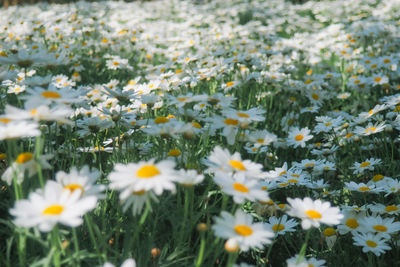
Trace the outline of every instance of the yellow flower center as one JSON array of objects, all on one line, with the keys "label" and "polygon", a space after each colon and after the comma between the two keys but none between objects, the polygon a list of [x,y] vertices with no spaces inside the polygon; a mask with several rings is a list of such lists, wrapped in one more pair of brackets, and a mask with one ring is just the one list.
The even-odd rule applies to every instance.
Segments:
[{"label": "yellow flower center", "polygon": [[230,87],[234,85],[234,82],[228,82],[227,84],[226,82],[226,87]]},{"label": "yellow flower center", "polygon": [[377,131],[375,130],[378,128],[374,127],[370,127],[365,130],[366,133],[371,132]]},{"label": "yellow flower center", "polygon": [[237,125],[238,124],[238,120],[233,119],[229,118],[227,118],[224,122],[225,124],[230,125]]},{"label": "yellow flower center", "polygon": [[359,225],[356,219],[347,219],[345,223],[347,227],[348,226],[350,228],[354,229],[358,227]]},{"label": "yellow flower center", "polygon": [[312,97],[314,100],[318,100],[319,98],[320,97],[316,94],[314,93],[313,92]]},{"label": "yellow flower center", "polygon": [[381,232],[385,232],[387,231],[387,227],[383,225],[374,225],[373,228],[377,231]]},{"label": "yellow flower center", "polygon": [[239,112],[238,111],[237,116],[244,118],[249,118],[249,115],[244,113]]},{"label": "yellow flower center", "polygon": [[12,119],[5,118],[0,118],[0,122],[6,124],[12,121],[10,120]]},{"label": "yellow flower center", "polygon": [[375,175],[372,179],[374,182],[377,182],[383,179],[384,177],[384,175],[380,174]]},{"label": "yellow flower center", "polygon": [[169,122],[169,119],[166,117],[156,117],[158,118],[154,119],[154,123],[159,124],[165,123]]},{"label": "yellow flower center", "polygon": [[23,164],[33,159],[34,155],[33,154],[29,152],[27,152],[19,154],[16,160],[14,161],[19,164]]},{"label": "yellow flower center", "polygon": [[322,218],[322,216],[318,211],[312,210],[308,210],[304,213],[310,218],[313,219],[318,219]]},{"label": "yellow flower center", "polygon": [[44,91],[40,94],[45,98],[59,98],[62,96],[58,93],[53,91]]},{"label": "yellow flower center", "polygon": [[381,77],[377,77],[374,79],[375,82],[379,82],[383,79]]},{"label": "yellow flower center", "polygon": [[176,149],[173,149],[168,152],[168,156],[177,157],[182,154],[181,153],[180,151]]},{"label": "yellow flower center", "polygon": [[327,237],[335,235],[336,233],[335,229],[334,229],[330,227],[326,228],[323,232],[323,235]]},{"label": "yellow flower center", "polygon": [[390,212],[397,211],[398,209],[398,207],[394,205],[390,205],[386,207],[385,210],[385,211]]},{"label": "yellow flower center", "polygon": [[309,84],[313,82],[313,80],[308,80],[303,83],[308,84]]},{"label": "yellow flower center", "polygon": [[249,189],[244,185],[240,183],[235,182],[234,184],[233,182],[233,188],[237,191],[244,193],[248,193],[249,191]]},{"label": "yellow flower center", "polygon": [[84,189],[81,185],[77,184],[70,184],[65,186],[64,187],[65,190],[70,190],[71,192],[71,193],[75,191],[76,190],[80,189],[83,195]]},{"label": "yellow flower center", "polygon": [[298,183],[298,180],[294,179],[288,179],[288,182],[293,183]]},{"label": "yellow flower center", "polygon": [[366,241],[367,246],[372,247],[373,247],[373,248],[377,246],[377,243],[373,241],[369,240]]},{"label": "yellow flower center", "polygon": [[360,164],[360,167],[366,167],[370,165],[370,162],[364,162]]},{"label": "yellow flower center", "polygon": [[313,163],[308,163],[303,166],[307,167],[313,167],[316,165]]},{"label": "yellow flower center", "polygon": [[63,212],[64,208],[63,206],[56,204],[54,205],[49,206],[44,210],[42,211],[43,215],[59,215]]},{"label": "yellow flower center", "polygon": [[363,191],[368,191],[371,189],[368,187],[363,186],[359,188],[359,190],[365,192]]},{"label": "yellow flower center", "polygon": [[242,171],[246,170],[246,169],[241,161],[234,160],[230,160],[229,163],[232,167],[233,168],[237,170],[241,170]]},{"label": "yellow flower center", "polygon": [[136,195],[140,195],[138,196],[145,194],[146,192],[146,190],[139,190],[141,191],[136,191],[132,192],[132,194]]},{"label": "yellow flower center", "polygon": [[137,177],[142,178],[151,178],[155,176],[161,174],[155,165],[146,165],[142,167],[136,172]]},{"label": "yellow flower center", "polygon": [[277,232],[277,231],[279,232],[285,229],[285,226],[281,224],[276,224],[272,226],[273,231]]},{"label": "yellow flower center", "polygon": [[326,125],[327,127],[332,125],[332,123],[325,123],[325,127]]},{"label": "yellow flower center", "polygon": [[186,99],[190,99],[187,97],[180,97],[176,99],[181,102],[188,100]]},{"label": "yellow flower center", "polygon": [[195,128],[200,129],[202,128],[200,124],[196,122],[192,122],[192,126]]},{"label": "yellow flower center", "polygon": [[347,133],[349,134],[346,134],[345,138],[349,138],[353,136],[355,134],[351,133]]},{"label": "yellow flower center", "polygon": [[234,231],[238,234],[242,236],[247,236],[252,235],[253,231],[249,226],[245,225],[237,225],[234,227]]},{"label": "yellow flower center", "polygon": [[300,134],[298,135],[296,135],[295,138],[296,141],[300,141],[303,140],[304,136]]}]

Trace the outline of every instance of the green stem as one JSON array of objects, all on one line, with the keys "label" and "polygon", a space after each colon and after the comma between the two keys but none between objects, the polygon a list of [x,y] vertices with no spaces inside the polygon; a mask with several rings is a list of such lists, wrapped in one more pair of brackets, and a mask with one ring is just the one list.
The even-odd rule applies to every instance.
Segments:
[{"label": "green stem", "polygon": [[20,265],[21,266],[26,266],[26,239],[25,230],[24,228],[24,232],[20,232],[18,238],[18,254]]},{"label": "green stem", "polygon": [[44,187],[44,182],[42,170],[40,161],[40,157],[42,153],[43,143],[41,136],[37,136],[39,137],[36,137],[35,148],[35,157],[37,162],[37,166],[39,181],[41,189],[42,188]]},{"label": "green stem", "polygon": [[310,235],[311,230],[308,230],[306,234],[305,242],[304,242],[302,246],[298,257],[297,260],[296,264],[302,263],[305,256],[307,246]]},{"label": "green stem", "polygon": [[200,267],[202,264],[204,253],[206,243],[205,240],[205,234],[203,233],[201,233],[201,239],[200,248],[198,256],[195,267]]},{"label": "green stem", "polygon": [[188,219],[190,200],[191,199],[190,195],[192,191],[190,189],[192,188],[185,188],[185,193],[184,208],[184,212],[183,219],[181,227],[181,230],[178,241],[178,247],[182,241],[184,234],[186,225],[187,217]]},{"label": "green stem", "polygon": [[55,267],[60,267],[61,265],[61,254],[59,240],[59,234],[58,227],[56,224],[53,229],[51,233],[51,243],[52,249],[54,249],[53,259],[53,263]]},{"label": "green stem", "polygon": [[95,249],[97,254],[99,255],[98,260],[99,258],[99,263],[102,264],[101,259],[102,259],[100,251],[98,246],[97,241],[95,237],[92,224],[94,224],[93,223],[90,216],[87,214],[85,214],[84,217],[86,224],[88,228],[89,234],[92,244],[93,245]]},{"label": "green stem", "polygon": [[77,235],[76,230],[75,228],[72,228],[73,238],[74,247],[75,251],[75,257],[76,263],[75,261],[76,266],[80,266],[79,248],[79,243]]},{"label": "green stem", "polygon": [[225,266],[229,267],[232,267],[236,261],[238,255],[237,251],[236,253],[229,253],[227,265]]}]

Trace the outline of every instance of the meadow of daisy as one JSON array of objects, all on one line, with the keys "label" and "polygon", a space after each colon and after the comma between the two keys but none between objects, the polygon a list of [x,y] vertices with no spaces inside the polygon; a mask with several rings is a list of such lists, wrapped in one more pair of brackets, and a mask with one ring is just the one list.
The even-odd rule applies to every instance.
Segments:
[{"label": "meadow of daisy", "polygon": [[0,9],[0,169],[0,266],[242,266],[400,266],[400,177],[400,69],[400,2],[396,0],[311,1],[301,4],[278,0],[189,1],[166,0],[145,2],[78,2],[60,5],[38,4]]}]

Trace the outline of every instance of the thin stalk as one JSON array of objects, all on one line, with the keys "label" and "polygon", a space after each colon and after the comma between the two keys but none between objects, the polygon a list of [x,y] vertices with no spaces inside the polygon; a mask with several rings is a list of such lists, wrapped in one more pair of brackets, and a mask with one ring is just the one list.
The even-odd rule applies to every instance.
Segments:
[{"label": "thin stalk", "polygon": [[75,253],[75,257],[76,263],[75,261],[76,266],[80,266],[79,248],[79,243],[77,235],[76,230],[75,228],[72,228],[73,238],[74,247]]},{"label": "thin stalk", "polygon": [[97,242],[96,238],[95,237],[92,224],[94,224],[93,223],[90,216],[87,214],[85,214],[84,217],[84,219],[88,228],[89,234],[92,244],[93,245],[95,249],[97,254],[99,255],[98,259],[100,264],[102,264],[101,259],[103,257],[100,257],[101,255]]},{"label": "thin stalk", "polygon": [[308,230],[306,234],[305,242],[304,242],[302,246],[299,254],[297,260],[296,264],[302,263],[304,259],[305,255],[308,242],[309,238],[310,238],[310,234],[311,230]]},{"label": "thin stalk", "polygon": [[205,239],[205,233],[202,232],[201,235],[201,239],[200,248],[197,260],[195,266],[198,267],[202,266],[203,259],[206,242]]}]

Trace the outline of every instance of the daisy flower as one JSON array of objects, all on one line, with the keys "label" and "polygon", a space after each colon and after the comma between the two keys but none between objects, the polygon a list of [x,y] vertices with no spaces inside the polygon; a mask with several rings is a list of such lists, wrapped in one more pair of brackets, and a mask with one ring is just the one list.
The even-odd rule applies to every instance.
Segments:
[{"label": "daisy flower", "polygon": [[263,177],[262,169],[262,165],[253,162],[249,160],[242,160],[239,152],[235,152],[232,156],[228,149],[223,149],[218,146],[216,146],[210,156],[206,159],[204,163],[208,166],[207,172],[215,173],[219,171],[224,172],[230,174],[236,173],[240,175],[243,175],[249,178],[254,178],[258,179]]},{"label": "daisy flower", "polygon": [[188,170],[180,169],[175,179],[178,183],[186,187],[190,187],[200,183],[204,180],[204,176],[203,174],[199,174],[196,170]]},{"label": "daisy flower", "polygon": [[371,210],[371,211],[375,213],[382,214],[396,215],[400,213],[400,204],[384,205],[379,203],[377,204],[372,204],[367,207]]},{"label": "daisy flower", "polygon": [[16,217],[14,221],[17,226],[26,227],[31,227],[38,226],[40,231],[45,232],[49,232],[58,223],[73,227],[80,225],[83,221],[81,217],[89,211],[95,208],[98,199],[94,196],[80,198],[81,192],[79,189],[71,193],[69,190],[64,190],[63,186],[53,181],[48,181],[43,190],[41,188],[35,192],[30,193],[28,200],[18,200],[15,205],[15,207],[10,210],[10,214]]},{"label": "daisy flower", "polygon": [[[130,259],[126,259],[120,266],[121,267],[136,267],[136,263],[134,259],[128,258]],[[116,266],[109,262],[107,262],[101,267],[114,267]]]},{"label": "daisy flower", "polygon": [[29,106],[38,106],[42,104],[48,105],[49,104],[54,103],[67,104],[74,103],[82,101],[80,98],[81,92],[76,90],[71,90],[71,87],[58,88],[53,85],[51,85],[46,88],[36,87],[32,89],[27,88],[27,94],[20,98],[27,100],[26,105]]},{"label": "daisy flower", "polygon": [[347,207],[342,207],[342,212],[344,216],[341,221],[341,224],[338,225],[338,232],[343,235],[349,232],[354,233],[358,232],[360,229],[360,220],[366,216],[366,211],[359,211],[355,210],[351,207],[345,206]]},{"label": "daisy flower", "polygon": [[133,70],[133,67],[129,65],[128,60],[129,59],[123,59],[118,56],[107,56],[108,60],[106,60],[106,67],[111,70],[123,69],[132,70]]},{"label": "daisy flower", "polygon": [[384,104],[382,105],[377,104],[373,109],[372,109],[367,112],[363,112],[359,114],[360,120],[366,120],[379,112],[388,108],[388,106]]},{"label": "daisy flower", "polygon": [[363,193],[379,193],[381,190],[377,188],[375,184],[369,184],[371,183],[366,184],[364,183],[360,183],[358,184],[352,181],[353,182],[345,182],[345,187],[347,190],[360,192]]},{"label": "daisy flower", "polygon": [[39,162],[35,159],[33,154],[29,152],[25,152],[19,154],[15,160],[4,172],[1,177],[1,179],[11,185],[14,177],[15,177],[17,183],[22,183],[25,177],[29,178],[33,176],[37,173],[39,163],[42,169],[51,169],[52,166],[47,161],[54,156],[50,155],[41,155]]},{"label": "daisy flower", "polygon": [[123,204],[122,208],[123,212],[126,212],[132,205],[132,212],[133,216],[135,216],[141,213],[147,202],[148,204],[149,210],[152,211],[152,209],[150,203],[152,199],[155,203],[159,202],[157,197],[153,191],[140,190],[138,191],[134,191],[130,194],[120,194],[119,198]]},{"label": "daisy flower", "polygon": [[239,176],[235,178],[225,174],[221,172],[217,172],[215,176],[214,181],[220,186],[222,191],[228,195],[232,196],[234,200],[237,204],[242,204],[245,200],[256,201],[256,200],[265,202],[269,200],[269,197],[267,191],[260,189],[259,185],[257,180],[251,179],[247,179],[243,176]]},{"label": "daisy flower", "polygon": [[354,169],[353,174],[360,174],[364,173],[365,170],[374,170],[375,166],[379,164],[381,164],[382,161],[379,159],[371,158],[359,163],[360,162],[356,162],[352,165],[354,166],[349,168],[352,169]]},{"label": "daisy flower", "polygon": [[295,227],[299,224],[293,219],[288,219],[287,215],[284,214],[283,216],[279,218],[274,216],[271,216],[266,224],[272,231],[277,233],[279,235],[283,235],[287,232],[294,232],[296,231]]},{"label": "daisy flower", "polygon": [[175,165],[174,161],[164,160],[154,164],[154,158],[149,161],[141,161],[138,163],[130,163],[126,165],[122,164],[116,164],[114,167],[114,171],[110,174],[109,178],[111,182],[110,184],[110,188],[115,189],[122,190],[120,198],[124,199],[131,194],[143,190],[147,191],[152,190],[158,195],[161,195],[164,190],[175,191],[175,185],[173,182],[176,176],[176,173],[174,169]]},{"label": "daisy flower", "polygon": [[25,109],[20,109],[10,105],[6,105],[5,112],[8,117],[16,120],[31,119],[37,121],[54,121],[71,124],[71,120],[66,119],[71,116],[73,112],[69,107],[62,105],[55,106],[51,108],[47,105],[43,105],[32,107],[25,107]]},{"label": "daisy flower", "polygon": [[276,135],[271,133],[266,130],[261,130],[263,131],[256,131],[249,134],[248,139],[250,142],[254,143],[254,146],[258,148],[262,146],[269,146],[269,145],[277,140],[277,136]]},{"label": "daisy flower", "polygon": [[376,235],[372,233],[357,233],[353,234],[354,245],[358,246],[362,246],[362,250],[364,253],[371,252],[375,254],[376,256],[380,256],[381,254],[385,254],[387,250],[391,250],[391,247],[386,244],[388,240],[381,235],[380,234]]},{"label": "daisy flower", "polygon": [[233,145],[235,142],[236,136],[238,132],[240,125],[239,119],[235,118],[216,116],[209,118],[206,121],[210,123],[211,127],[210,129],[213,134],[218,129],[222,129],[222,131],[221,135],[226,137],[228,145]]},{"label": "daisy flower", "polygon": [[310,134],[311,131],[306,127],[306,128],[299,129],[298,127],[292,127],[289,131],[289,135],[287,139],[287,141],[288,145],[292,146],[296,149],[299,145],[300,146],[304,148],[306,145],[306,141],[307,141],[313,138],[313,135]]},{"label": "daisy flower", "polygon": [[75,167],[72,168],[69,173],[62,171],[58,171],[56,174],[56,181],[63,186],[64,190],[69,190],[72,194],[76,190],[81,190],[81,197],[94,196],[98,198],[104,198],[104,194],[102,193],[105,189],[105,185],[95,184],[100,176],[100,172],[94,168],[91,172],[86,164],[79,170]]},{"label": "daisy flower", "polygon": [[378,124],[374,124],[370,123],[365,127],[356,126],[355,130],[353,131],[357,134],[361,136],[367,136],[378,133],[383,131],[387,126],[385,123],[386,122],[382,122]]},{"label": "daisy flower", "polygon": [[288,201],[290,205],[290,209],[287,213],[291,216],[297,217],[302,219],[302,225],[303,229],[308,229],[312,227],[319,227],[321,223],[329,225],[335,225],[339,223],[343,216],[340,212],[339,208],[335,207],[331,207],[330,202],[323,202],[319,199],[314,201],[310,198],[307,197],[302,200],[298,198],[294,199],[288,198]]},{"label": "daisy flower", "polygon": [[400,229],[400,222],[394,222],[394,218],[393,217],[389,217],[383,218],[380,216],[368,216],[360,220],[361,232],[369,232],[377,234],[381,234],[384,238],[390,239],[390,235],[399,231]]},{"label": "daisy flower", "polygon": [[337,239],[337,234],[335,229],[330,227],[326,228],[325,228],[322,233],[323,239],[325,239],[325,241],[329,249],[331,249],[334,245]]},{"label": "daisy flower", "polygon": [[252,122],[265,120],[265,116],[262,115],[266,112],[264,110],[257,108],[252,108],[252,109],[245,111],[239,110],[239,111],[231,109],[226,110],[222,112],[225,117],[240,121],[239,122],[239,124],[241,128],[247,128],[250,123]]},{"label": "daisy flower", "polygon": [[247,251],[251,248],[263,248],[264,244],[269,244],[272,242],[271,239],[274,235],[271,231],[267,229],[263,223],[253,223],[253,219],[251,215],[245,213],[240,209],[236,211],[234,216],[227,212],[223,211],[221,213],[221,217],[215,217],[215,224],[211,227],[214,231],[216,236],[228,239],[233,239],[237,241],[239,246],[242,251]]},{"label": "daisy flower", "polygon": [[39,126],[37,122],[21,120],[15,121],[8,118],[3,117],[1,118],[0,119],[0,140],[12,139],[17,138],[34,137],[39,136],[41,135],[41,131],[39,130]]},{"label": "daisy flower", "polygon": [[296,255],[286,260],[287,266],[288,267],[309,267],[313,266],[314,267],[324,267],[324,264],[327,262],[324,260],[319,260],[315,258],[302,258],[304,259],[300,262],[298,262],[299,256],[300,255]]}]

